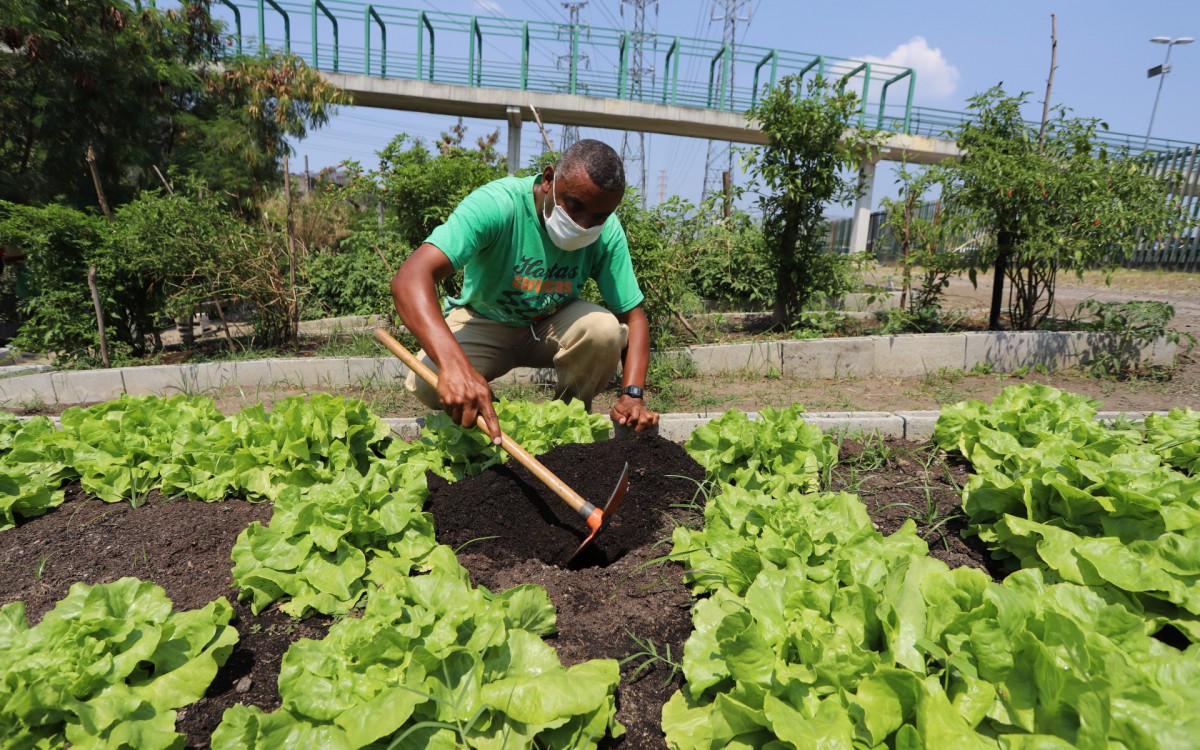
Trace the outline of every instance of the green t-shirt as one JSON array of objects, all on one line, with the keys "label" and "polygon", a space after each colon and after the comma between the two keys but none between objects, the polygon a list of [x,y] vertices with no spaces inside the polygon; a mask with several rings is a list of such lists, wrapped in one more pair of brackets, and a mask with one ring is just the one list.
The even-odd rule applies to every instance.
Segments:
[{"label": "green t-shirt", "polygon": [[447,308],[466,305],[487,318],[510,325],[525,325],[577,297],[587,279],[595,279],[606,303],[616,313],[627,312],[644,301],[635,277],[624,231],[615,214],[608,218],[597,241],[577,251],[564,251],[555,246],[538,219],[532,191],[539,175],[524,178],[506,177],[481,186],[466,197],[443,224],[434,229],[425,242],[440,248],[456,269],[465,271],[461,296],[447,299]]}]

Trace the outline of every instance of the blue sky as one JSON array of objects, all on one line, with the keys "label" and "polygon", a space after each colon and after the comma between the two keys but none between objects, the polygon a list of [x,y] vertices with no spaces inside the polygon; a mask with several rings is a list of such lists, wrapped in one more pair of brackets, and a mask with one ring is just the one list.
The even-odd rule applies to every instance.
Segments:
[{"label": "blue sky", "polygon": [[[937,2],[916,0],[904,3],[863,0],[848,2],[785,0],[750,0],[751,21],[739,25],[739,40],[744,44],[913,66],[919,72],[915,104],[962,111],[969,97],[1001,82],[1010,93],[1033,91],[1026,116],[1039,119],[1050,61],[1050,13],[1057,14],[1058,52],[1052,103],[1070,106],[1078,115],[1103,118],[1114,131],[1145,135],[1159,80],[1146,77],[1146,69],[1163,62],[1166,46],[1150,43],[1151,36],[1200,37],[1200,4],[1195,0],[1144,0],[1135,3],[1110,0],[1070,0],[1054,3],[1025,0]],[[306,155],[313,170],[352,158],[370,166],[377,151],[398,131],[433,139],[453,122],[446,116],[353,107],[343,108],[330,124],[296,145],[296,162],[302,165]],[[1200,142],[1200,42],[1174,47],[1152,131],[1155,136]],[[665,170],[667,193],[698,199],[708,145],[706,141],[655,135],[648,138],[647,163],[650,202],[657,200],[660,173]],[[566,20],[562,2],[543,0],[402,0],[394,6],[533,20]],[[660,0],[656,25],[660,34],[721,39],[722,25],[709,20],[715,9],[711,1]],[[580,15],[593,26],[620,27],[620,0],[591,0]],[[505,142],[505,123],[467,119],[470,137],[501,129],[501,147]],[[540,136],[531,122],[523,130],[524,158],[540,150]],[[619,148],[622,133],[583,128],[580,135],[599,138]],[[876,188],[875,200],[894,193],[890,171],[883,170]]]}]

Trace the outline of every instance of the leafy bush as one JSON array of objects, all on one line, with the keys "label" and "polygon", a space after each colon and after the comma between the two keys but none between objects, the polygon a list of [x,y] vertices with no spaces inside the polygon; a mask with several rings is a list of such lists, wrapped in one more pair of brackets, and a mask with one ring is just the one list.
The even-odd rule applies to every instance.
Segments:
[{"label": "leafy bush", "polygon": [[820,285],[838,276],[839,263],[830,257],[823,241],[825,207],[829,204],[847,204],[858,195],[859,182],[845,176],[845,169],[854,167],[869,153],[872,137],[850,125],[859,108],[858,97],[818,75],[808,83],[807,90],[799,76],[786,76],[766,93],[748,113],[769,138],[766,147],[746,151],[749,178],[760,192],[759,204],[763,215],[763,232],[775,273],[775,323],[781,326],[793,326],[814,293],[829,289]]},{"label": "leafy bush", "polygon": [[701,298],[718,302],[727,309],[746,310],[761,310],[769,308],[774,298],[774,267],[759,223],[746,212],[734,210],[729,217],[709,223],[702,221],[699,214],[687,218],[697,228],[692,238],[694,263],[691,278],[691,286]]},{"label": "leafy bush", "polygon": [[20,302],[20,312],[25,321],[13,344],[18,348],[33,351],[52,351],[64,361],[98,360],[98,337],[95,314],[87,284],[88,265],[102,255],[108,227],[101,219],[64,206],[31,207],[0,201],[0,244],[24,252],[23,268],[26,274],[30,295]]},{"label": "leafy bush", "polygon": [[1195,343],[1195,338],[1190,334],[1177,331],[1168,327],[1175,314],[1174,307],[1168,303],[1155,301],[1101,302],[1093,299],[1082,302],[1076,309],[1075,317],[1084,316],[1083,329],[1112,334],[1116,340],[1113,345],[1099,349],[1091,360],[1084,363],[1084,367],[1096,377],[1125,377],[1136,373],[1139,368],[1138,355],[1142,349],[1162,339],[1173,344],[1186,343],[1189,350]]},{"label": "leafy bush", "polygon": [[381,225],[374,216],[361,215],[337,247],[312,254],[306,262],[306,276],[309,292],[306,302],[306,315],[314,317],[360,315],[380,315],[390,317],[395,311],[389,288],[391,277],[416,246],[409,246],[403,241],[395,219],[388,216]]}]

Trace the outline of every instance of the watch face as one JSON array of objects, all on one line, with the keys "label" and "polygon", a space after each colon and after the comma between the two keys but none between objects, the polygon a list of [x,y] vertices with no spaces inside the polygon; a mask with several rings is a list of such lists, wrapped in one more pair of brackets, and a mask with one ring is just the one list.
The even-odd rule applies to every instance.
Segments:
[{"label": "watch face", "polygon": [[638,386],[628,386],[622,390],[622,394],[635,398],[643,398],[643,389]]}]

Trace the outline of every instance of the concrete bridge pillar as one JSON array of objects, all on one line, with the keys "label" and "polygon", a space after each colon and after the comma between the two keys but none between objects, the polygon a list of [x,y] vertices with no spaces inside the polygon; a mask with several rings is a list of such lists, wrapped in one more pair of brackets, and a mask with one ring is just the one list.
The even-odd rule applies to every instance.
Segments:
[{"label": "concrete bridge pillar", "polygon": [[507,106],[508,132],[508,148],[507,159],[509,176],[514,175],[520,166],[520,151],[522,120],[521,108],[517,106]]},{"label": "concrete bridge pillar", "polygon": [[873,191],[877,166],[876,162],[871,161],[861,164],[859,175],[860,184],[862,191],[855,205],[851,234],[850,247],[851,252],[857,253],[866,251],[868,246]]}]

